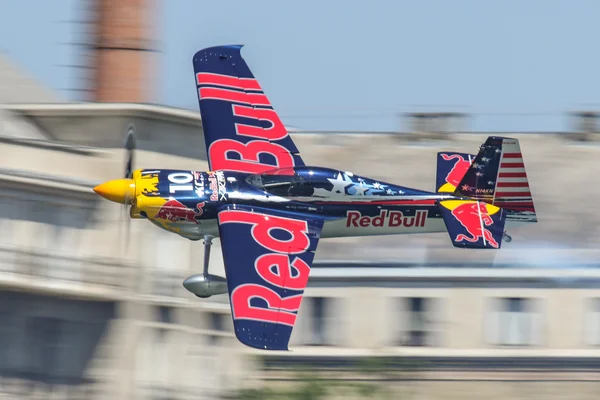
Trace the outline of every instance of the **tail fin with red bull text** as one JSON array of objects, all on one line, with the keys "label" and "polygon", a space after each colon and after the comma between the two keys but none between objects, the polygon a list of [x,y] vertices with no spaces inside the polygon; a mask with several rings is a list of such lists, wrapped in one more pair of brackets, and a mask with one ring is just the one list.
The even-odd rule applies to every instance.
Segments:
[{"label": "tail fin with red bull text", "polygon": [[493,249],[500,249],[504,233],[504,229],[506,218],[506,212],[502,209],[493,205],[479,201],[461,200],[448,200],[439,202],[439,207],[450,238],[454,246],[462,248]]},{"label": "tail fin with red bull text", "polygon": [[481,146],[479,152],[456,188],[455,194],[461,196],[486,202],[506,210],[508,221],[529,222],[537,222],[537,217],[518,139],[492,136]]},{"label": "tail fin with red bull text", "polygon": [[453,193],[465,175],[475,157],[473,154],[450,152],[439,152],[437,156],[436,187],[436,191],[439,193]]}]

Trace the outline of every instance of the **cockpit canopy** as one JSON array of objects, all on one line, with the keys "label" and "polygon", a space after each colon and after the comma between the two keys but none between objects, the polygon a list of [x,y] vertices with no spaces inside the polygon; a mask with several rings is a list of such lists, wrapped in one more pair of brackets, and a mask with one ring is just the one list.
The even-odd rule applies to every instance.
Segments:
[{"label": "cockpit canopy", "polygon": [[254,174],[247,177],[246,182],[251,185],[265,191],[270,194],[286,197],[302,197],[315,196],[315,189],[319,193],[318,197],[328,197],[327,194],[334,195],[344,195],[344,193],[335,193],[331,192],[331,188],[334,182],[343,179],[349,187],[352,183],[349,177],[353,177],[354,180],[362,178],[351,173],[329,168],[305,166],[295,166],[297,167],[283,168],[270,170],[259,174]]},{"label": "cockpit canopy", "polygon": [[284,168],[280,169],[272,170],[263,173],[250,175],[246,180],[249,184],[276,196],[293,197],[301,197],[312,196],[314,189],[310,182],[299,174],[294,168]]}]

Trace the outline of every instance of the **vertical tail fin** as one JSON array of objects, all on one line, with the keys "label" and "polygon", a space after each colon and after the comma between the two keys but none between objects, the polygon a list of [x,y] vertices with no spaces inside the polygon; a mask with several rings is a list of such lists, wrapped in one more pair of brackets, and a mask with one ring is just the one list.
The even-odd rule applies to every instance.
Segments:
[{"label": "vertical tail fin", "polygon": [[472,154],[451,152],[439,152],[437,158],[436,187],[436,191],[439,193],[453,193],[465,175],[476,156]]},{"label": "vertical tail fin", "polygon": [[537,217],[518,139],[499,137],[488,137],[473,162],[456,189],[455,194],[473,199],[487,202],[506,210],[508,214],[508,219],[517,219],[523,222],[537,222]]}]

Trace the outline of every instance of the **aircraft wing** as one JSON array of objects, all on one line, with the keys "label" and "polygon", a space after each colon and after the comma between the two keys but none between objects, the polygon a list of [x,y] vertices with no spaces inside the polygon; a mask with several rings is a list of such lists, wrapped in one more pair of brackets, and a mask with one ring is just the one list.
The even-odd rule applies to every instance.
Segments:
[{"label": "aircraft wing", "polygon": [[220,236],[235,333],[238,340],[251,347],[270,350],[288,350],[288,345],[308,279],[318,241],[323,224],[322,220],[300,214],[249,206],[229,205],[218,213]]},{"label": "aircraft wing", "polygon": [[271,169],[305,165],[296,147],[279,117],[240,53],[242,45],[230,45],[207,48],[199,51],[192,57],[196,84],[210,170],[227,170],[251,173],[258,173]]}]

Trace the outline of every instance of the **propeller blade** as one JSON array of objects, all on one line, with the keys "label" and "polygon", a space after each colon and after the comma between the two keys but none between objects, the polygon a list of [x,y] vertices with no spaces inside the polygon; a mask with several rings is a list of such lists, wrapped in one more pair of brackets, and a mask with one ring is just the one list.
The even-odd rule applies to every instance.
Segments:
[{"label": "propeller blade", "polygon": [[[134,168],[134,152],[136,148],[135,127],[132,122],[127,129],[124,146],[126,153],[125,178],[131,178]],[[125,237],[121,241],[124,245],[123,251],[127,253],[129,241],[131,217],[130,218],[131,209],[128,201],[122,210],[122,219],[124,219],[124,232]]]},{"label": "propeller blade", "polygon": [[128,205],[120,206],[119,216],[118,233],[118,238],[117,242],[118,250],[124,257],[127,253],[129,238],[129,228],[130,220],[127,209]]},{"label": "propeller blade", "polygon": [[136,147],[135,132],[135,128],[133,123],[128,126],[124,147],[127,152],[127,158],[125,172],[125,177],[130,178],[132,174],[133,170],[134,158],[134,151]]},{"label": "propeller blade", "polygon": [[125,223],[125,233],[124,246],[124,250],[125,254],[127,253],[128,249],[128,244],[129,246],[131,220],[130,216],[131,208],[128,212],[127,207],[129,206],[125,206],[124,210],[126,215],[125,215],[124,219],[126,220]]}]

